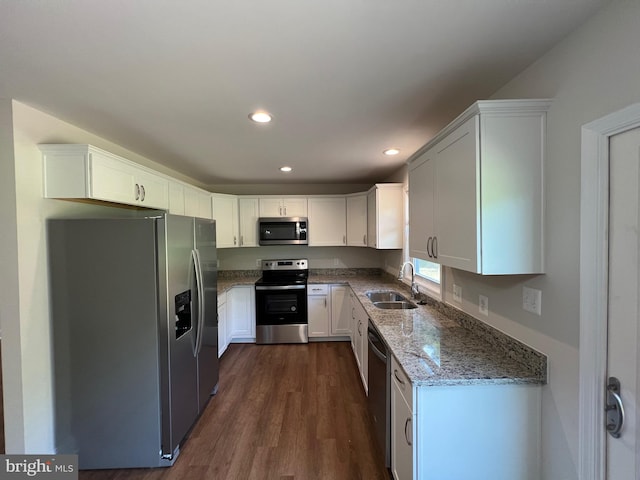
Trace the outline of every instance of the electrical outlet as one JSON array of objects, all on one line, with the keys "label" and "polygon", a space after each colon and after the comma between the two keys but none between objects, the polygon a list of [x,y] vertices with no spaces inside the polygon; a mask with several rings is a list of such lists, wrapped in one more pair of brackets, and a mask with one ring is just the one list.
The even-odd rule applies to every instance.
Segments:
[{"label": "electrical outlet", "polygon": [[453,284],[453,300],[458,303],[462,303],[462,287],[456,284]]},{"label": "electrical outlet", "polygon": [[338,267],[339,265],[340,267],[340,262],[339,258],[334,258],[334,266]]},{"label": "electrical outlet", "polygon": [[489,315],[489,308],[488,303],[489,301],[488,297],[487,297],[483,295],[479,295],[479,310],[480,314],[487,316]]},{"label": "electrical outlet", "polygon": [[216,268],[219,268],[220,266],[220,260],[218,259],[216,259]]},{"label": "electrical outlet", "polygon": [[523,309],[531,313],[541,316],[541,290],[523,286]]},{"label": "electrical outlet", "polygon": [[261,261],[263,260],[259,259],[256,259],[256,267],[261,267]]}]

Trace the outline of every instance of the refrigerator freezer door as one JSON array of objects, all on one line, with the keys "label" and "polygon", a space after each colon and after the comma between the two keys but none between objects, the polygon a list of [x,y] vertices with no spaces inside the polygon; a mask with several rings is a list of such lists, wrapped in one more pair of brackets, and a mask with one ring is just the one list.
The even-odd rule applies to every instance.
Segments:
[{"label": "refrigerator freezer door", "polygon": [[216,226],[215,221],[200,219],[195,219],[195,248],[198,253],[202,275],[203,286],[202,290],[204,295],[202,304],[204,308],[202,329],[200,333],[200,343],[198,357],[198,385],[199,411],[203,409],[211,395],[216,392],[218,381],[218,324],[217,301],[217,267],[216,236]]}]

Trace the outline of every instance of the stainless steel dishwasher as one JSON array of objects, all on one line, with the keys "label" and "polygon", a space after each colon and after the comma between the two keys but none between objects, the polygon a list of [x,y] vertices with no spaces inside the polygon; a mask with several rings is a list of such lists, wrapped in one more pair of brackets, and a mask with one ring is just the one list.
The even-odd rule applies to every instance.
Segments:
[{"label": "stainless steel dishwasher", "polygon": [[386,346],[375,326],[369,319],[368,330],[368,406],[371,418],[375,429],[375,433],[380,452],[384,454],[386,467],[390,468],[390,360]]}]

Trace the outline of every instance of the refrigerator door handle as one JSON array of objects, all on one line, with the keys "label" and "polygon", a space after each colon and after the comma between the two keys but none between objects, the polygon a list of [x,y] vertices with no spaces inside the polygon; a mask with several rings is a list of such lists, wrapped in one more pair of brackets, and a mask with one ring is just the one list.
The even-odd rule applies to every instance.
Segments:
[{"label": "refrigerator door handle", "polygon": [[193,249],[192,252],[196,277],[196,287],[198,294],[198,309],[197,328],[194,352],[194,357],[197,357],[201,349],[203,339],[204,317],[205,302],[204,299],[204,287],[200,256],[197,249]]}]

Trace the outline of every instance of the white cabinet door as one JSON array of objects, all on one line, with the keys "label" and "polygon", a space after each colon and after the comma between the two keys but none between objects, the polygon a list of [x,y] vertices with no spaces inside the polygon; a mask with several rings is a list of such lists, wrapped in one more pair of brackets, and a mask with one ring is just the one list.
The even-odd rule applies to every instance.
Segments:
[{"label": "white cabinet door", "polygon": [[[392,361],[391,390],[391,467],[393,476],[395,480],[412,480],[415,478],[414,473],[413,450],[415,441],[414,436],[414,425],[413,406],[407,403],[408,399],[403,396],[402,388],[411,388],[411,385],[406,378],[401,373],[399,377],[393,374],[398,368],[393,357]],[[398,377],[404,384],[399,383]]]},{"label": "white cabinet door", "polygon": [[228,330],[227,319],[226,292],[218,295],[218,357],[220,358],[226,350],[228,346]]},{"label": "white cabinet door", "polygon": [[235,341],[255,341],[255,303],[254,286],[243,286],[234,287],[227,292],[227,312],[228,324],[231,338]]},{"label": "white cabinet door", "polygon": [[411,257],[432,261],[436,261],[433,257],[433,240],[435,236],[434,228],[435,176],[435,150],[431,149],[421,156],[422,157],[410,166],[409,185],[409,218],[411,219],[409,227],[409,248]]},{"label": "white cabinet door", "polygon": [[347,216],[347,245],[365,247],[367,246],[367,194],[358,194],[360,195],[347,196],[346,200]]},{"label": "white cabinet door", "polygon": [[475,116],[466,122],[443,142],[439,143],[436,161],[436,178],[437,200],[435,204],[435,257],[441,263],[452,267],[474,272],[479,270],[480,223],[479,194],[479,164],[480,160],[476,147],[478,143],[478,127],[479,117]]},{"label": "white cabinet door", "polygon": [[163,209],[164,210],[168,209],[168,180],[160,176],[147,171],[139,170],[134,170],[134,179],[140,190],[139,204],[151,208]]},{"label": "white cabinet door", "polygon": [[233,195],[213,194],[213,202],[214,218],[216,221],[216,226],[217,248],[229,248],[238,246],[238,206],[237,197]]},{"label": "white cabinet door", "polygon": [[247,198],[239,197],[239,234],[240,236],[239,247],[254,247],[258,246],[258,198]]},{"label": "white cabinet door", "polygon": [[309,246],[342,246],[346,245],[346,206],[345,197],[312,197],[308,199],[308,210]]},{"label": "white cabinet door", "polygon": [[[321,286],[313,285],[308,288],[307,304],[308,302],[308,337],[329,337],[330,312],[329,297],[326,285]],[[313,293],[314,288],[324,293]]]},{"label": "white cabinet door", "polygon": [[259,217],[279,217],[283,216],[282,203],[282,199],[278,198],[259,198]]},{"label": "white cabinet door", "polygon": [[367,198],[367,216],[368,246],[377,249],[399,249],[403,248],[404,216],[403,184],[399,183],[390,183],[388,184],[377,184],[369,190]]},{"label": "white cabinet door", "polygon": [[286,217],[305,217],[308,215],[307,198],[297,198],[289,197],[283,199],[284,215]]},{"label": "white cabinet door", "polygon": [[201,190],[190,187],[185,187],[184,191],[185,203],[185,215],[195,217],[212,219],[212,206],[211,195]]},{"label": "white cabinet door", "polygon": [[174,181],[169,181],[169,213],[176,215],[185,215],[185,208],[184,187],[182,184]]},{"label": "white cabinet door", "polygon": [[330,332],[332,336],[347,336],[351,334],[351,306],[349,294],[350,287],[341,285],[333,285],[330,287],[331,297],[331,322],[330,320],[331,327]]}]

